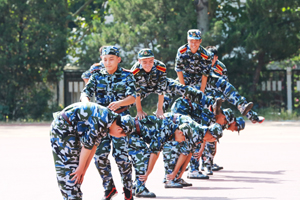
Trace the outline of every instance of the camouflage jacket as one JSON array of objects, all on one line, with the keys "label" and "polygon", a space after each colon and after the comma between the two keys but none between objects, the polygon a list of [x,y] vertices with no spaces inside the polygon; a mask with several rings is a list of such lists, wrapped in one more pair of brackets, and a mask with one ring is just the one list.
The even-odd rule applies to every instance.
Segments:
[{"label": "camouflage jacket", "polygon": [[185,123],[189,124],[189,125],[192,130],[192,137],[187,139],[188,143],[188,148],[189,146],[190,151],[194,152],[196,148],[199,143],[203,143],[203,138],[205,134],[208,129],[209,128],[205,125],[200,124],[196,122],[190,117],[186,115],[177,114],[175,121],[174,118],[175,115],[176,114],[168,112],[170,113],[166,113],[163,115],[167,118],[166,119],[172,120],[173,122],[177,124],[181,124]]},{"label": "camouflage jacket", "polygon": [[176,99],[173,104],[171,108],[171,111],[174,113],[182,114],[183,115],[187,115],[197,122],[203,124],[201,125],[205,125],[209,126],[211,123],[215,123],[215,117],[213,113],[209,109],[210,104],[208,102],[209,98],[207,98],[204,108],[203,106],[190,101],[185,98],[181,97],[177,99]]},{"label": "camouflage jacket", "polygon": [[89,80],[87,84],[83,90],[81,95],[88,97],[91,99],[95,92],[96,96],[96,102],[101,105],[108,106],[112,102],[121,100],[125,98],[130,95],[136,98],[135,80],[131,72],[120,67],[119,66],[114,74],[109,74],[105,68],[102,68],[94,73]]},{"label": "camouflage jacket", "polygon": [[100,63],[96,63],[91,66],[90,69],[84,72],[83,73],[81,76],[82,79],[89,79],[94,72],[99,70],[104,67],[104,65],[102,61]]},{"label": "camouflage jacket", "polygon": [[157,93],[155,94],[161,95],[165,92],[167,85],[166,68],[165,64],[160,61],[156,60],[154,60],[154,64],[150,72],[148,73],[143,69],[141,64],[138,63],[140,62],[136,62],[131,69],[132,72],[136,81],[136,88],[137,96],[141,96],[141,93],[147,93],[145,94],[152,93]]},{"label": "camouflage jacket", "polygon": [[170,140],[173,139],[173,138],[175,131],[178,127],[179,126],[175,124],[171,121],[166,119],[160,119],[155,116],[147,116],[143,119],[139,121],[140,132],[140,136],[145,143],[149,144],[149,148],[152,153],[155,153],[160,152],[165,142]]},{"label": "camouflage jacket", "polygon": [[[115,119],[119,115],[102,106],[95,103],[90,102],[86,103],[78,102],[80,103],[75,103],[70,105],[60,112],[54,120],[54,123],[56,123],[59,130],[66,130],[73,131],[77,132],[78,136],[86,149],[92,149],[94,145],[98,145],[100,142],[102,137],[105,137],[109,131],[109,128]],[[64,113],[72,125],[71,125],[62,117],[62,113]]]},{"label": "camouflage jacket", "polygon": [[177,55],[175,61],[175,71],[178,72],[183,72],[184,79],[186,85],[190,85],[195,82],[199,82],[201,79],[202,75],[208,76],[210,72],[211,68],[212,57],[213,55],[212,53],[208,51],[200,45],[199,48],[195,54],[192,53],[187,43],[178,49]]}]

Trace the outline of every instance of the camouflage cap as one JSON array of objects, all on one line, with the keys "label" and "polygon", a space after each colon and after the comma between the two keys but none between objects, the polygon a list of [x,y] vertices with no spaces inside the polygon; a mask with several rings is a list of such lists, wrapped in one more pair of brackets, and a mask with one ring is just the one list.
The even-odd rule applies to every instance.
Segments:
[{"label": "camouflage cap", "polygon": [[187,39],[191,39],[200,40],[201,38],[201,31],[197,29],[190,29],[187,33]]},{"label": "camouflage cap", "polygon": [[208,129],[213,137],[216,138],[216,139],[219,143],[219,138],[221,138],[223,134],[223,131],[221,125],[217,123],[210,125]]},{"label": "camouflage cap", "polygon": [[154,54],[152,50],[150,49],[143,49],[139,51],[138,54],[138,59],[144,59],[154,57]]},{"label": "camouflage cap", "polygon": [[243,118],[244,117],[239,117],[235,119],[236,123],[236,125],[238,128],[238,134],[239,132],[239,131],[244,129],[245,127],[245,122]]},{"label": "camouflage cap", "polygon": [[222,110],[225,117],[227,121],[227,124],[230,124],[234,122],[234,115],[233,111],[229,108],[225,109]]},{"label": "camouflage cap", "polygon": [[102,48],[101,55],[101,56],[108,55],[115,55],[119,57],[120,57],[120,52],[118,48],[114,46],[105,46]]},{"label": "camouflage cap", "polygon": [[191,139],[193,134],[191,127],[186,123],[184,123],[180,125],[179,128],[183,133],[185,135],[186,139]]},{"label": "camouflage cap", "polygon": [[129,115],[121,116],[121,126],[126,134],[127,136],[131,134],[132,132],[136,131],[135,122],[135,121],[134,117],[133,117],[128,114]]}]

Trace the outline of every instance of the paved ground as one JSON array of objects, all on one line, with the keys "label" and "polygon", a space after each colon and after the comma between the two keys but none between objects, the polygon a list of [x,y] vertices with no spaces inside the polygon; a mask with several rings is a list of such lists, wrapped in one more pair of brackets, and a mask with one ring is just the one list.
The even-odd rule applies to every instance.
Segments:
[{"label": "paved ground", "polygon": [[[147,183],[149,189],[156,193],[158,200],[172,199],[179,200],[185,200],[189,199],[196,200],[234,200],[239,199],[264,200],[269,199],[288,200],[300,200],[300,194],[300,147],[300,122],[265,122],[259,125],[246,124],[246,130],[239,134],[227,131],[220,142],[215,160],[218,164],[224,166],[224,170],[214,173],[209,180],[187,180],[193,183],[193,187],[182,189],[165,189],[162,183],[163,173],[162,155],[159,159]],[[0,169],[1,173],[0,182],[0,199],[7,200],[55,200],[62,199],[57,186],[48,133],[50,125],[29,125],[25,126],[13,125],[6,126],[2,124],[0,128]],[[101,199],[103,192],[100,178],[92,162],[82,186],[85,200]],[[114,200],[123,200],[122,187],[116,166],[113,161],[113,174],[119,194]]]}]

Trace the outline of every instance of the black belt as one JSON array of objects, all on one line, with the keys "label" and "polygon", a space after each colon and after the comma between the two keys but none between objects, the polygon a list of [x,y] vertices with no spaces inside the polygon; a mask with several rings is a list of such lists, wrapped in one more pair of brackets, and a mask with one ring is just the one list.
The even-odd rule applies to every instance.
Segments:
[{"label": "black belt", "polygon": [[127,110],[128,108],[128,106],[127,106],[120,108],[115,111],[114,112],[119,114]]},{"label": "black belt", "polygon": [[135,119],[136,132],[140,137],[141,131],[140,133],[140,128],[139,124],[138,119]]},{"label": "black belt", "polygon": [[64,112],[61,112],[61,115],[70,126],[72,126],[72,124],[69,119]]}]

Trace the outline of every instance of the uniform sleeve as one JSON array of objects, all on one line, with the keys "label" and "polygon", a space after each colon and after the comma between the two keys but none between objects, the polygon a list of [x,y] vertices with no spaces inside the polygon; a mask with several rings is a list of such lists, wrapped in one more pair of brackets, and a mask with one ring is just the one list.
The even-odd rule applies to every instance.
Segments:
[{"label": "uniform sleeve", "polygon": [[98,74],[93,74],[84,88],[81,94],[82,98],[83,96],[85,97],[89,97],[87,98],[91,99],[96,91],[97,83],[96,75]]},{"label": "uniform sleeve", "polygon": [[158,84],[156,92],[158,95],[162,95],[165,94],[167,86],[167,76],[166,72],[160,72],[159,75],[158,80]]},{"label": "uniform sleeve", "polygon": [[184,71],[185,68],[184,61],[182,54],[181,55],[180,50],[178,50],[175,60],[175,71],[178,72]]},{"label": "uniform sleeve", "polygon": [[135,79],[132,73],[130,73],[126,78],[126,89],[125,96],[130,96],[128,95],[132,96],[136,98],[136,86],[135,88],[136,84]]},{"label": "uniform sleeve", "polygon": [[191,145],[189,141],[183,141],[180,145],[180,150],[179,148],[180,153],[187,156],[192,150]]},{"label": "uniform sleeve", "polygon": [[88,71],[83,72],[81,76],[82,79],[89,79],[91,75],[90,70],[86,70]]}]

